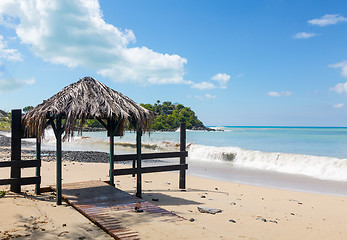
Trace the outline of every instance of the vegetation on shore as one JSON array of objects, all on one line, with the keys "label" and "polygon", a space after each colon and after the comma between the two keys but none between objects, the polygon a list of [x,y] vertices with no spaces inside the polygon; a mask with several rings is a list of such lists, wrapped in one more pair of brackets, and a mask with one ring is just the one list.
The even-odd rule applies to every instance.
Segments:
[{"label": "vegetation on shore", "polygon": [[8,113],[2,110],[0,110],[0,130],[10,130],[11,128],[11,113]]},{"label": "vegetation on shore", "polygon": [[159,100],[153,105],[149,104],[139,104],[147,109],[152,111],[155,115],[155,117],[152,125],[152,129],[157,130],[170,130],[177,129],[180,125],[180,123],[186,123],[187,130],[188,129],[206,128],[205,127],[202,122],[196,117],[195,112],[188,107],[186,107],[181,104],[173,104],[167,101],[162,103],[162,105]]},{"label": "vegetation on shore", "polygon": [[[167,101],[162,103],[158,100],[155,104],[139,104],[143,107],[150,110],[154,113],[154,120],[152,124],[152,129],[159,131],[172,130],[176,130],[180,125],[180,123],[186,123],[187,129],[198,129],[209,130],[203,124],[196,116],[194,111],[189,108],[181,104],[173,104]],[[9,112],[7,113],[1,110],[0,111],[0,130],[10,130],[11,126],[11,113]],[[87,119],[85,123],[85,127],[92,128],[104,128],[96,119]],[[29,111],[34,107],[28,106],[22,109],[24,113]]]}]

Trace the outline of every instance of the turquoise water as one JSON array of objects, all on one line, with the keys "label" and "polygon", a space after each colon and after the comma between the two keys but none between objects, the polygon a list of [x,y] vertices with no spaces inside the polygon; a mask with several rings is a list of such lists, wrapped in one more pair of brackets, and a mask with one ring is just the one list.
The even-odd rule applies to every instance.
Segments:
[{"label": "turquoise water", "polygon": [[[233,171],[237,169],[279,174],[287,174],[331,181],[347,182],[347,128],[283,127],[215,127],[225,131],[187,131],[187,139],[188,161],[190,165],[210,169],[218,166],[219,169],[228,169]],[[154,132],[150,134],[144,134],[142,141],[143,151],[175,151],[179,149],[177,145],[180,137],[180,132]],[[82,135],[91,137],[73,141],[71,149],[82,149],[108,151],[108,139],[105,132],[89,132]],[[135,151],[135,133],[126,131],[124,137],[115,137],[116,149],[116,154],[122,154],[122,151]]]},{"label": "turquoise water", "polygon": [[265,152],[279,152],[286,153],[303,154],[319,156],[325,156],[341,158],[347,158],[347,128],[315,127],[223,127],[227,131],[219,133],[217,139],[204,139],[203,135],[198,136],[197,140],[204,142],[203,144],[218,146],[235,146],[250,150],[257,150]]},{"label": "turquoise water", "polygon": [[[246,150],[255,150],[265,152],[274,152],[298,154],[343,158],[347,158],[347,128],[317,127],[220,127],[223,131],[210,132],[202,131],[187,131],[187,142],[202,145],[220,147],[239,147]],[[179,142],[179,132],[154,132],[149,135],[145,134],[142,139],[146,142],[160,142],[164,141]],[[135,134],[126,132],[124,137],[115,140],[128,142],[135,141]],[[105,133],[86,133],[84,135],[101,137],[106,139]]]},{"label": "turquoise water", "polygon": [[[299,190],[329,193],[347,196],[347,128],[309,127],[253,127],[233,126],[231,127],[213,127],[225,131],[187,131],[187,144],[189,169],[188,173],[193,175],[250,184]],[[180,136],[180,132],[154,132],[144,134],[142,140],[143,152],[150,151],[177,151]],[[75,138],[72,142],[63,144],[63,150],[80,150],[109,151],[109,141],[106,132],[85,132],[82,137]],[[121,154],[135,151],[135,133],[126,131],[124,137],[115,137],[115,154]],[[55,140],[53,132],[47,132],[43,147],[55,148]],[[177,158],[171,161],[177,162]]]}]

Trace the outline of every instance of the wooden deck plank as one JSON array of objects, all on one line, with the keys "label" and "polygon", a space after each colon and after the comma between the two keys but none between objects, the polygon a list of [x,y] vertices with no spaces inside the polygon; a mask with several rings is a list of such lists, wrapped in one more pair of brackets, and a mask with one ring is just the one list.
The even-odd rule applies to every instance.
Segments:
[{"label": "wooden deck plank", "polygon": [[[132,227],[123,222],[121,215],[131,216],[136,220],[141,215],[146,214],[149,216],[160,215],[161,221],[169,222],[182,221],[184,218],[148,202],[129,194],[106,183],[101,181],[90,181],[86,182],[63,184],[62,197],[65,200],[81,213],[109,234],[116,239],[129,240],[136,239],[140,239],[139,234],[130,228]],[[135,211],[135,207],[140,207],[143,211],[143,213],[138,213]]]}]

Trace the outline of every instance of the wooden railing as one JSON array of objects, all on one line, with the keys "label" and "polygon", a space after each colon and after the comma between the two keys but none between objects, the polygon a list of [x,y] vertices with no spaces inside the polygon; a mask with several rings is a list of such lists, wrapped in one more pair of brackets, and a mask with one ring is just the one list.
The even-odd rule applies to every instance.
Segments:
[{"label": "wooden railing", "polygon": [[[168,158],[185,157],[189,156],[187,151],[183,152],[174,152],[152,153],[143,153],[141,158],[143,159],[141,160],[150,159],[163,159]],[[184,170],[188,169],[188,164],[178,164],[176,165],[167,165],[163,166],[147,167],[142,167],[141,169],[142,173],[147,173],[160,172],[167,171]],[[114,175],[117,176],[123,175],[136,174],[138,169],[134,168],[129,168],[127,169],[119,169],[113,170]],[[115,155],[115,162],[124,161],[134,160],[138,159],[136,154],[128,154],[126,155]]]},{"label": "wooden railing", "polygon": [[[34,184],[36,185],[35,190],[36,194],[40,194],[40,190],[41,176],[40,177],[41,158],[40,151],[37,151],[36,157],[36,160],[21,160],[21,140],[23,136],[21,125],[21,110],[12,110],[11,135],[11,161],[4,161],[0,162],[0,168],[10,167],[10,178],[6,179],[0,179],[0,185],[11,185],[11,191],[18,193],[22,192],[21,191],[21,185],[27,185]],[[21,177],[21,168],[32,168],[34,167],[36,168],[36,177]],[[37,150],[41,148],[39,140],[36,144]]]},{"label": "wooden railing", "polygon": [[[112,172],[113,176],[129,175],[132,174],[133,176],[137,175],[137,191],[136,196],[141,198],[142,194],[142,179],[141,175],[144,173],[149,173],[169,171],[179,171],[179,189],[186,189],[186,171],[188,168],[188,164],[186,164],[186,157],[188,156],[188,152],[186,150],[186,128],[184,123],[182,123],[180,129],[180,151],[176,152],[145,153],[141,153],[141,137],[142,133],[141,130],[137,132],[137,153],[135,154],[114,155],[114,162],[129,161],[133,161],[133,168],[117,169],[113,169]],[[168,158],[179,158],[181,163],[174,165],[155,166],[147,167],[142,167],[141,164],[142,160],[151,159],[165,159]]]}]

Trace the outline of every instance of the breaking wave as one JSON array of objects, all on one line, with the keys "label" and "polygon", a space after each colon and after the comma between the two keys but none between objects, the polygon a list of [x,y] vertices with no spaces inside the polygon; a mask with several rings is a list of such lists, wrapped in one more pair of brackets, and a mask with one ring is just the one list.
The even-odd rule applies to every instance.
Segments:
[{"label": "breaking wave", "polygon": [[347,159],[342,159],[330,157],[316,156],[310,155],[266,152],[247,150],[235,147],[216,147],[192,144],[189,148],[189,158],[193,160],[216,162],[228,162],[237,167],[249,168],[270,171],[294,174],[306,175],[311,177],[325,180],[342,181],[347,181]]}]

